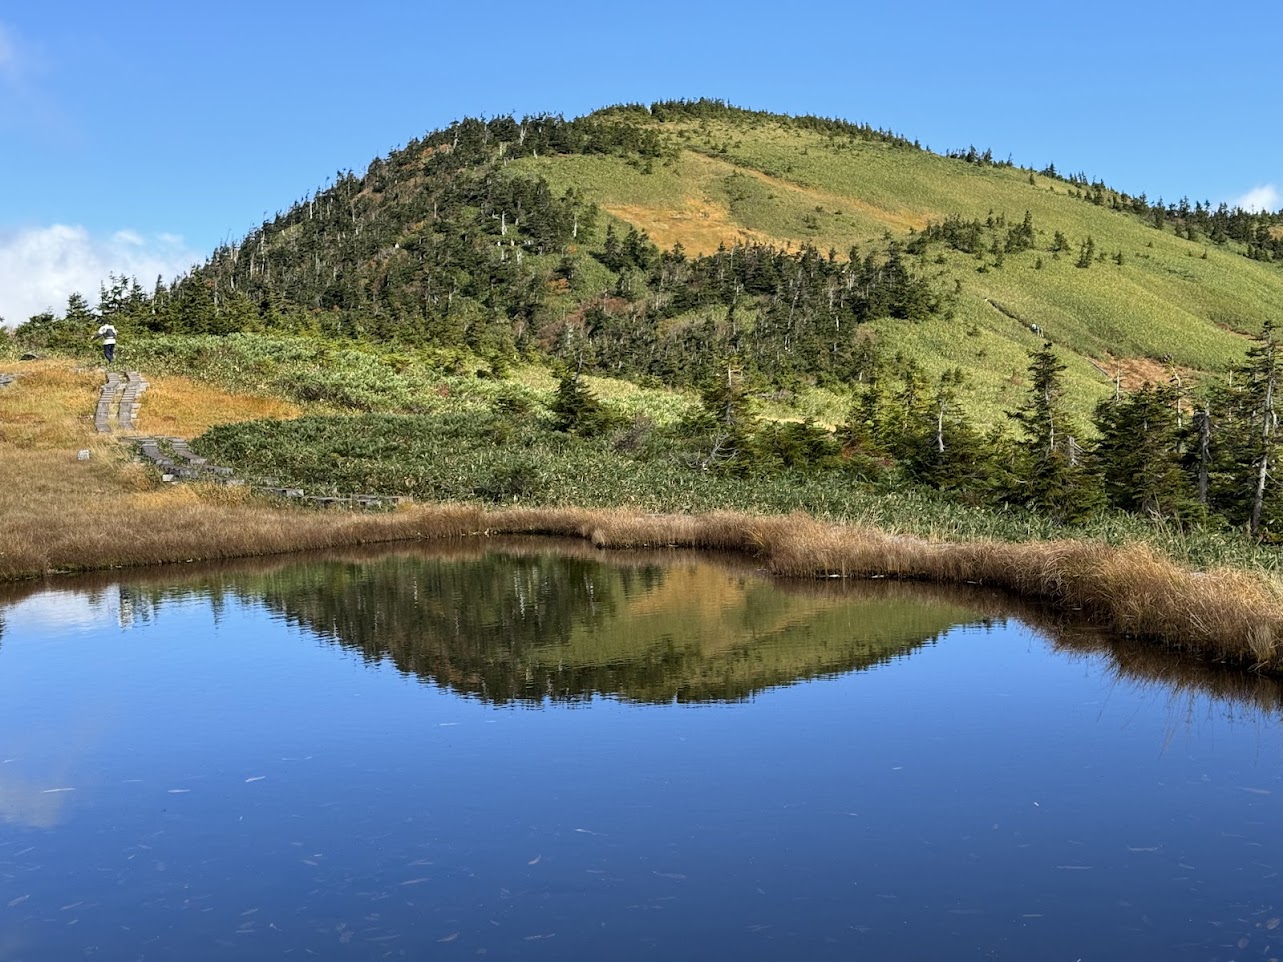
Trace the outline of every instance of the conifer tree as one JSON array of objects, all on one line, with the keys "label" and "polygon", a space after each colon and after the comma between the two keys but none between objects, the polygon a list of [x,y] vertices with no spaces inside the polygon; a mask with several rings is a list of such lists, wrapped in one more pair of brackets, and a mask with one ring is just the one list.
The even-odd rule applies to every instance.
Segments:
[{"label": "conifer tree", "polygon": [[1010,493],[1013,500],[1062,520],[1078,520],[1099,503],[1099,495],[1086,461],[1085,453],[1076,442],[1062,401],[1063,385],[1061,376],[1067,368],[1057,357],[1049,341],[1041,349],[1030,354],[1030,389],[1025,404],[1017,411],[1008,413],[1020,426],[1023,436],[1016,444],[1015,487]]},{"label": "conifer tree", "polygon": [[698,441],[699,449],[694,458],[694,466],[700,470],[735,475],[745,475],[755,464],[752,431],[755,422],[749,406],[749,397],[742,373],[732,366],[727,366],[723,374],[710,381],[701,392],[702,409],[686,424],[686,433]]},{"label": "conifer tree", "polygon": [[604,405],[582,382],[580,371],[576,370],[573,374],[568,371],[561,376],[556,395],[549,408],[555,416],[554,428],[559,431],[578,434],[584,437],[594,437],[605,433],[619,424],[619,417]]},{"label": "conifer tree", "polygon": [[1273,478],[1279,456],[1280,440],[1277,411],[1281,359],[1273,323],[1267,322],[1243,363],[1233,372],[1229,386],[1215,394],[1209,406],[1213,411],[1210,427],[1209,505],[1233,524],[1244,525],[1252,536],[1260,536],[1279,515],[1280,490]]},{"label": "conifer tree", "polygon": [[1075,266],[1079,268],[1089,268],[1094,260],[1095,254],[1095,246],[1093,238],[1089,236],[1081,246],[1079,258],[1076,262]]},{"label": "conifer tree", "polygon": [[859,391],[844,423],[838,430],[838,435],[849,470],[857,476],[867,479],[880,478],[894,466],[894,458],[883,442],[886,420],[887,399],[875,369],[874,376]]},{"label": "conifer tree", "polygon": [[1103,401],[1097,407],[1093,421],[1100,436],[1093,450],[1101,479],[1102,494],[1110,505],[1127,511],[1183,521],[1197,515],[1197,500],[1182,465],[1183,444],[1177,409],[1178,391],[1173,385],[1155,386],[1147,382],[1141,390]]},{"label": "conifer tree", "polygon": [[960,402],[959,391],[963,381],[962,369],[954,368],[943,373],[930,397],[927,409],[930,415],[924,431],[919,431],[904,459],[905,470],[911,478],[941,490],[958,492],[973,500],[990,484],[993,468],[993,449],[969,421]]}]

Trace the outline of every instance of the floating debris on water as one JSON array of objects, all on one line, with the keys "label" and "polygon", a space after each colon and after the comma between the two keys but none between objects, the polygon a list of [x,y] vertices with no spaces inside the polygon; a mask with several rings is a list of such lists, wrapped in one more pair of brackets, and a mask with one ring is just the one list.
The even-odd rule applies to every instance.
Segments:
[{"label": "floating debris on water", "polygon": [[70,792],[75,791],[75,789],[71,787],[62,787],[60,788],[56,788],[44,790],[43,789],[42,794],[50,794]]},{"label": "floating debris on water", "polygon": [[541,854],[536,856],[527,862],[527,864],[532,866],[538,864],[541,860],[542,856]]},{"label": "floating debris on water", "polygon": [[457,939],[461,933],[458,932],[454,932],[436,940],[439,943],[448,943]]},{"label": "floating debris on water", "polygon": [[257,776],[252,776],[245,779],[245,783],[251,783],[261,781],[267,777],[263,775],[259,775]]}]

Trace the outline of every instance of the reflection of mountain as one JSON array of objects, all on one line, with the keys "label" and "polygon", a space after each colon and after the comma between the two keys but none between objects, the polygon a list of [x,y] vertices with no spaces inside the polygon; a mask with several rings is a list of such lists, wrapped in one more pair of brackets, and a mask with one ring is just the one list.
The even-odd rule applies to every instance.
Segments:
[{"label": "reflection of mountain", "polygon": [[792,593],[753,574],[679,558],[669,565],[616,566],[552,553],[518,555],[495,553],[466,561],[399,555],[363,563],[319,563],[284,569],[255,580],[263,603],[289,620],[376,660],[387,658],[403,671],[494,702],[568,700],[603,694],[644,702],[740,700],[768,687],[869,667],[931,640],[952,625],[976,620],[973,612],[945,604],[915,604],[858,597],[848,591]]},{"label": "reflection of mountain", "polygon": [[887,582],[763,581],[744,558],[697,552],[601,552],[582,541],[541,538],[484,539],[349,550],[138,570],[122,584],[119,573],[97,573],[36,584],[0,584],[0,622],[19,634],[38,622],[119,623],[122,628],[162,617],[167,601],[204,598],[216,620],[230,599],[266,604],[322,636],[445,686],[499,701],[586,697],[594,692],[645,701],[738,699],[768,687],[863,667],[903,653],[959,621],[1019,619],[1045,635],[1062,651],[1104,658],[1120,683],[1158,686],[1174,695],[1209,698],[1235,712],[1252,712],[1272,721],[1283,718],[1283,681],[1104,634],[1062,613],[985,588]]}]

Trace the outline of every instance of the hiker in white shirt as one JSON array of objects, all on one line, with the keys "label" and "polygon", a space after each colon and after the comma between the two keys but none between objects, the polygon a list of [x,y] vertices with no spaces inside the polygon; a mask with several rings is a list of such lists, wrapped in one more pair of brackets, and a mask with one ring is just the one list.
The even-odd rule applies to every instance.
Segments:
[{"label": "hiker in white shirt", "polygon": [[113,325],[108,322],[104,322],[100,327],[95,335],[95,339],[101,339],[103,352],[105,360],[109,365],[113,361],[116,342],[117,332]]}]

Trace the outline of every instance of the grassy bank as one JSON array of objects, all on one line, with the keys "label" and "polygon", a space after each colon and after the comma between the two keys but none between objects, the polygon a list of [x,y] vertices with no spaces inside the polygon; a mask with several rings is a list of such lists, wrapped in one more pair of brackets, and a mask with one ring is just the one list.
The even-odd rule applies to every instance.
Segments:
[{"label": "grassy bank", "polygon": [[[636,461],[597,461],[624,453],[594,454],[569,437],[561,450],[527,449],[528,478],[499,462],[472,462],[474,475],[442,473],[429,448],[420,454],[426,477],[459,485],[455,492],[433,489],[454,503],[417,504],[386,514],[311,511],[270,504],[241,489],[213,485],[165,486],[128,456],[124,445],[92,434],[91,416],[100,373],[54,360],[23,365],[20,379],[0,396],[0,577],[12,580],[62,572],[202,559],[230,558],[412,539],[466,538],[502,534],[558,535],[582,539],[600,548],[655,546],[711,548],[749,554],[780,576],[794,578],[895,578],[993,586],[1084,614],[1117,632],[1225,660],[1283,672],[1283,594],[1267,567],[1273,553],[1213,532],[1190,534],[1149,528],[1138,521],[1105,517],[1094,528],[1066,530],[1034,517],[966,509],[909,493],[882,492],[831,478],[766,480],[756,483],[714,478],[654,461],[647,475]],[[217,423],[298,412],[268,398],[231,393],[177,377],[154,376],[141,428],[191,436]],[[530,485],[516,495],[536,504],[501,508],[511,492],[478,494],[477,482],[503,469],[509,482]],[[340,478],[354,459],[323,450],[318,463]],[[156,399],[184,398],[159,411]],[[285,421],[259,422],[280,433]],[[510,441],[529,448],[519,432]],[[367,450],[378,439],[364,435]]]}]

